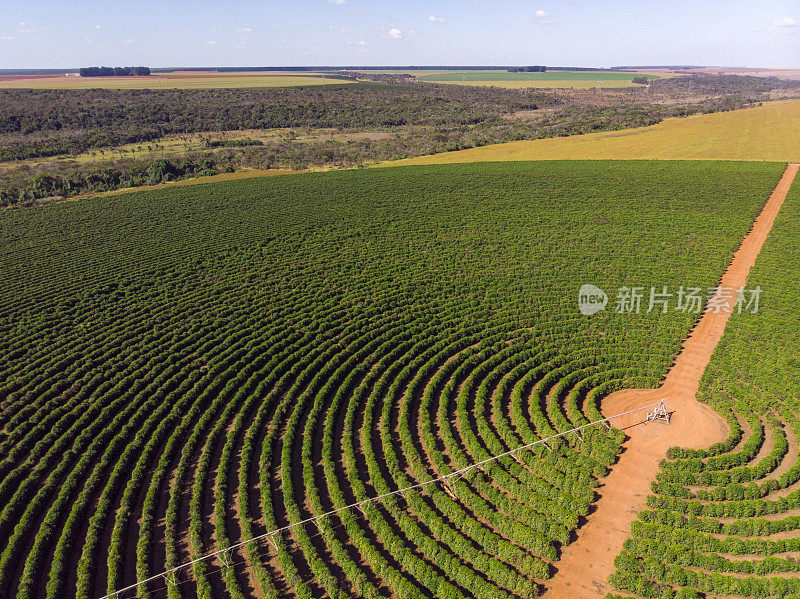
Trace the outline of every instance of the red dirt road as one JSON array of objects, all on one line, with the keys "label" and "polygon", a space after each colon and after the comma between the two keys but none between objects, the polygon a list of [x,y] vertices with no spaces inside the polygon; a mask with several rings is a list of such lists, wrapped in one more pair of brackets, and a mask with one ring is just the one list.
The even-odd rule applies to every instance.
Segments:
[{"label": "red dirt road", "polygon": [[[603,400],[602,411],[606,417],[665,399],[668,410],[673,413],[670,424],[660,422],[642,424],[644,413],[640,412],[614,421],[615,427],[624,429],[629,436],[624,451],[599,490],[601,496],[587,522],[578,532],[577,540],[565,548],[556,573],[545,596],[551,599],[602,599],[611,589],[606,580],[613,571],[613,561],[629,536],[631,523],[644,507],[661,460],[671,446],[704,448],[727,437],[728,424],[712,409],[696,400],[700,379],[724,331],[731,311],[718,311],[707,310],[686,341],[673,366],[658,389],[618,391]],[[745,286],[748,274],[766,239],[800,165],[790,164],[724,274],[720,286],[735,289]],[[735,293],[725,303],[731,309],[735,302]]]}]

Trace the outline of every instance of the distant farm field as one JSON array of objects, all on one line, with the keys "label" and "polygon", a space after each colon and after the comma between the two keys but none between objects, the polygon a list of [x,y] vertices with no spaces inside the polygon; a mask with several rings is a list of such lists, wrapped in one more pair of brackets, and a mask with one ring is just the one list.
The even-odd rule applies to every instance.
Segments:
[{"label": "distant farm field", "polygon": [[[461,71],[457,72],[439,73],[433,75],[416,77],[420,80],[455,81],[515,81],[584,80],[595,81],[600,79],[611,80],[629,80],[638,75],[634,73],[597,71],[565,71],[529,72],[480,71]],[[659,77],[652,75],[647,75],[651,80]]]},{"label": "distant farm field", "polygon": [[227,88],[291,87],[314,85],[352,84],[349,80],[323,77],[315,74],[283,72],[254,72],[230,73],[202,72],[181,72],[179,73],[157,73],[147,77],[88,77],[66,76],[14,77],[0,77],[0,89],[22,88],[35,89],[204,89]]},{"label": "distant farm field", "polygon": [[[195,185],[0,212],[0,597],[97,597],[244,540],[262,538],[182,569],[175,578],[156,579],[136,597],[391,597],[529,599],[546,588],[566,544],[597,499],[598,488],[620,452],[623,432],[596,427],[473,470],[446,486],[431,485],[264,537],[265,533],[408,485],[426,483],[487,458],[600,418],[601,398],[620,387],[656,386],[699,316],[680,310],[616,313],[613,292],[623,286],[715,286],[784,168],[778,163],[563,161],[348,170]],[[590,318],[577,311],[577,289],[588,282],[607,290],[613,305]]]},{"label": "distant farm field", "polygon": [[435,164],[464,162],[538,160],[588,159],[728,160],[800,161],[800,101],[769,102],[761,106],[733,111],[669,119],[654,126],[610,132],[601,132],[565,137],[504,143],[386,163],[383,165]]},{"label": "distant farm field", "polygon": [[[642,85],[633,83],[632,81],[620,80],[561,80],[555,79],[553,80],[497,80],[475,81],[454,81],[438,82],[455,85],[487,87],[500,87],[510,89],[535,88],[536,89],[589,89],[596,88],[599,82],[601,89],[614,88],[620,88],[643,87]],[[436,83],[438,81],[429,80],[428,83]]]},{"label": "distant farm field", "polygon": [[552,71],[540,73],[528,73],[524,72],[514,73],[502,71],[457,71],[431,74],[416,74],[417,81],[466,85],[493,86],[515,88],[533,87],[538,88],[578,88],[583,89],[596,87],[599,83],[601,87],[625,87],[642,86],[631,81],[634,77],[643,76],[649,79],[658,79],[656,75],[640,75],[636,73],[630,73],[598,71]]}]

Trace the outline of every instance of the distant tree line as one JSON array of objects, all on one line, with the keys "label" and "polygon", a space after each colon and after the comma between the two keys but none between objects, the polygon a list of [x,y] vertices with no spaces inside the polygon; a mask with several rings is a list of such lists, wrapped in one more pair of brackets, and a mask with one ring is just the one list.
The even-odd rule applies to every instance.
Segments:
[{"label": "distant tree line", "polygon": [[342,71],[341,76],[349,78],[353,80],[366,80],[380,83],[393,84],[416,83],[416,76],[405,73],[370,73],[355,71]]},{"label": "distant tree line", "polygon": [[68,68],[64,69],[0,69],[0,76],[17,76],[21,75],[28,76],[51,75],[62,75],[75,72],[75,68]]},{"label": "distant tree line", "polygon": [[692,74],[687,76],[666,78],[651,81],[650,85],[653,90],[670,94],[683,93],[694,95],[759,94],[777,90],[800,90],[800,81],[780,79],[776,77],[765,77],[730,75]]},{"label": "distant tree line", "polygon": [[548,67],[541,65],[535,65],[533,66],[524,66],[510,67],[506,70],[509,72],[546,72]]},{"label": "distant tree line", "polygon": [[616,69],[610,69],[593,67],[571,66],[552,66],[548,68],[551,71],[580,71],[603,72],[610,72]]},{"label": "distant tree line", "polygon": [[625,71],[650,70],[656,69],[679,70],[684,70],[699,69],[704,67],[697,65],[625,65],[620,66],[615,66],[610,68],[609,70],[614,71],[620,70]]},{"label": "distant tree line", "polygon": [[174,72],[178,71],[197,72],[207,71],[224,72],[259,72],[264,71],[287,72],[308,72],[312,73],[345,71],[349,70],[360,71],[412,71],[433,70],[437,71],[458,70],[479,70],[483,71],[498,70],[506,70],[507,66],[487,65],[411,65],[404,66],[390,65],[348,65],[346,66],[279,66],[241,67],[216,67],[212,66],[202,67],[162,67],[152,68],[153,72]]},{"label": "distant tree line", "polygon": [[476,71],[506,70],[508,66],[489,65],[491,66],[481,65],[417,65],[395,66],[372,66],[363,65],[359,66],[331,67],[315,67],[319,70],[331,70],[329,69],[342,70],[371,71],[396,71],[398,72],[409,71]]},{"label": "distant tree line", "polygon": [[86,67],[79,69],[79,75],[82,77],[119,76],[150,76],[151,72],[149,67],[141,66],[117,67],[110,67],[102,66],[100,67]]},{"label": "distant tree line", "polygon": [[361,128],[383,129],[409,125],[440,126],[472,125],[499,118],[509,113],[563,104],[553,92],[538,90],[516,90],[448,85],[364,85],[337,85],[279,89],[139,90],[0,90],[0,160],[14,160],[80,153],[92,149],[156,139],[165,135],[212,131],[301,127],[346,129]]}]

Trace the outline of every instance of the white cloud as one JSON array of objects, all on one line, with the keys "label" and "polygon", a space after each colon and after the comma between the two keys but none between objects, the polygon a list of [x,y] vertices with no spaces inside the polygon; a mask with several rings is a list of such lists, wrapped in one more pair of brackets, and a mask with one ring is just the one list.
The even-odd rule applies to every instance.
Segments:
[{"label": "white cloud", "polygon": [[777,27],[795,27],[798,25],[794,18],[787,16],[782,16],[780,17],[776,17],[773,21],[773,25]]},{"label": "white cloud", "polygon": [[12,36],[0,36],[0,40],[5,41],[10,41],[14,39],[14,37]]},{"label": "white cloud", "polygon": [[549,24],[553,22],[552,18],[545,10],[540,9],[535,11],[534,16],[539,24]]},{"label": "white cloud", "polygon": [[240,33],[251,33],[253,32],[253,28],[251,27],[241,27],[243,28],[238,28],[236,31]]},{"label": "white cloud", "polygon": [[123,43],[129,45],[134,43],[134,39],[130,38],[125,39],[121,40],[122,42]]},{"label": "white cloud", "polygon": [[432,14],[428,17],[428,18],[430,22],[438,24],[443,24],[447,22],[444,18],[438,17]]},{"label": "white cloud", "polygon": [[358,42],[359,47],[360,46],[366,46],[368,45],[366,41],[362,40]]},{"label": "white cloud", "polygon": [[[400,40],[407,40],[415,36],[417,32],[415,29],[411,28],[404,31],[397,27],[391,27],[387,33],[383,34],[383,37],[391,39]],[[383,30],[383,27],[378,29]]]},{"label": "white cloud", "polygon": [[338,5],[342,5],[346,4],[348,0],[328,0],[328,3],[331,4]]},{"label": "white cloud", "polygon": [[100,24],[96,24],[94,28],[98,30],[103,28],[102,27]]},{"label": "white cloud", "polygon": [[212,46],[216,46],[217,44],[218,43],[214,40],[209,40],[204,43],[207,45]]}]

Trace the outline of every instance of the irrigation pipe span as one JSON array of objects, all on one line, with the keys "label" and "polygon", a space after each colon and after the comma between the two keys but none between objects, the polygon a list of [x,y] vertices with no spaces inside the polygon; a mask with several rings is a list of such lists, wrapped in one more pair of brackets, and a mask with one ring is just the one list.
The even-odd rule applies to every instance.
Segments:
[{"label": "irrigation pipe span", "polygon": [[182,570],[197,563],[221,556],[223,563],[227,562],[226,555],[238,548],[260,540],[269,539],[275,544],[273,537],[296,527],[312,523],[346,510],[361,509],[364,505],[380,501],[386,498],[441,482],[448,486],[451,480],[457,480],[474,469],[479,469],[486,464],[518,453],[542,443],[550,449],[548,441],[571,434],[580,434],[581,430],[603,423],[610,429],[610,421],[616,418],[651,408],[656,408],[648,415],[646,423],[657,419],[669,420],[669,415],[666,409],[665,400],[661,401],[598,420],[564,432],[530,443],[470,465],[443,476],[385,493],[314,516],[253,537],[249,539],[233,544],[226,548],[206,554],[112,592],[99,599],[117,598],[125,592],[161,578],[168,579]]}]

